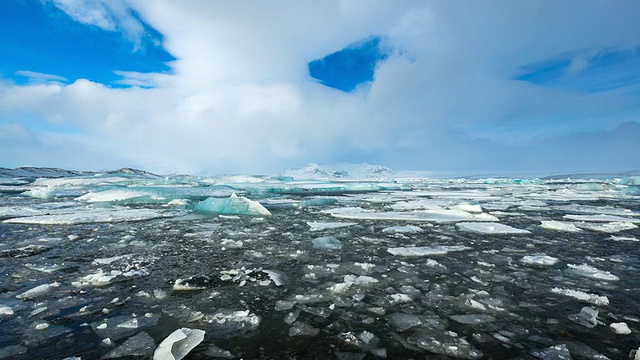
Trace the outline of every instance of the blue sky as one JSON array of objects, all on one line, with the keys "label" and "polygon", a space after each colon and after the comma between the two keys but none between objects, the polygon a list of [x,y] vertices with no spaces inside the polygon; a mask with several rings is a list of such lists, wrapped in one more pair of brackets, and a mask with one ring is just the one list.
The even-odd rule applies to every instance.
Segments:
[{"label": "blue sky", "polygon": [[373,4],[356,0],[244,2],[156,0],[18,0],[0,2],[0,166],[51,166],[98,170],[128,166],[163,172],[226,173],[274,173],[311,162],[328,164],[350,162],[379,163],[396,169],[467,173],[618,171],[640,168],[640,84],[640,3],[633,1],[525,1],[509,7],[504,0],[487,3],[454,3],[447,1],[378,1]]}]

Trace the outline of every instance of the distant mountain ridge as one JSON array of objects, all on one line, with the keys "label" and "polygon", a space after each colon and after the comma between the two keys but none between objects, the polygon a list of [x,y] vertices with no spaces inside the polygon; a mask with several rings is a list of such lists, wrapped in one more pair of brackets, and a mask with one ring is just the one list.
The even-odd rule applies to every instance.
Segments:
[{"label": "distant mountain ridge", "polygon": [[367,163],[357,164],[347,164],[331,166],[325,166],[311,163],[301,168],[293,169],[287,169],[282,172],[280,176],[292,177],[296,179],[360,179],[383,178],[389,177],[395,175],[394,171],[387,167],[379,165],[372,165]]},{"label": "distant mountain ridge", "polygon": [[22,178],[26,177],[47,178],[73,177],[76,176],[92,176],[101,174],[120,175],[131,175],[152,178],[161,178],[162,176],[143,170],[128,168],[124,168],[103,172],[87,171],[69,170],[57,168],[39,167],[20,167],[12,169],[0,167],[0,176]]}]

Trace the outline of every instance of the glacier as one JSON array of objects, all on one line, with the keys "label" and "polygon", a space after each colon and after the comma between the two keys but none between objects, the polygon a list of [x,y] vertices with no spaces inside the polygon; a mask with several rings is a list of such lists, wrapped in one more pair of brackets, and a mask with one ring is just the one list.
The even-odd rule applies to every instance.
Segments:
[{"label": "glacier", "polygon": [[612,177],[498,178],[431,178],[410,176],[372,165],[328,168],[317,165],[275,176],[234,174],[217,176],[157,175],[129,168],[106,173],[29,168],[0,171],[0,269],[5,276],[0,277],[0,358],[23,360],[38,358],[133,358],[199,359],[211,358],[388,359],[426,358],[469,359],[529,359],[536,358],[619,359],[640,348],[638,298],[640,196],[635,178]]}]

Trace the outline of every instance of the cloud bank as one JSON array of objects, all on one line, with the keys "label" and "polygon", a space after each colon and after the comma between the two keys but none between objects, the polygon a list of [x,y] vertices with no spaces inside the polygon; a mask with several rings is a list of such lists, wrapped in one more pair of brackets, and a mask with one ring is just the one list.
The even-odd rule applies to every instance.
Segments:
[{"label": "cloud bank", "polygon": [[[605,64],[610,70],[588,80],[601,86],[580,91],[581,74],[603,65],[593,58],[599,52],[626,51],[637,58],[640,43],[640,3],[631,1],[538,1],[478,3],[454,3],[447,1],[241,1],[86,1],[56,0],[54,4],[79,22],[110,31],[119,31],[135,45],[144,32],[143,21],[164,35],[164,47],[177,59],[171,63],[172,73],[138,73],[116,68],[123,89],[82,79],[66,85],[55,81],[57,77],[39,76],[40,81],[20,86],[0,78],[0,164],[7,166],[37,165],[98,169],[127,166],[140,167],[159,172],[224,173],[276,173],[286,167],[317,163],[363,162],[380,163],[397,169],[469,172],[527,171],[538,172],[610,171],[640,168],[640,124],[640,101],[638,80],[619,84],[619,73],[629,73],[628,62]],[[389,56],[376,67],[373,80],[348,93],[326,87],[308,75],[308,63],[372,36],[380,36]],[[559,56],[570,57],[569,65],[553,73],[564,86],[522,79],[523,74],[544,70],[542,65]]]}]

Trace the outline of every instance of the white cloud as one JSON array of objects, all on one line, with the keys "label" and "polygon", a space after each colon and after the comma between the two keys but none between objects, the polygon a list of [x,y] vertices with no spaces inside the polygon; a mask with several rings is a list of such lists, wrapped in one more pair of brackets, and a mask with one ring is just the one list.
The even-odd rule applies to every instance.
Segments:
[{"label": "white cloud", "polygon": [[37,72],[26,70],[17,71],[17,72],[14,74],[28,78],[29,82],[36,83],[62,83],[67,81],[67,79],[63,77],[58,75],[48,74]]},{"label": "white cloud", "polygon": [[[577,152],[567,159],[552,159],[554,152],[536,152],[536,145],[551,147],[551,137],[570,143],[574,133],[586,130],[603,134],[640,113],[637,97],[606,93],[582,94],[510,80],[521,66],[580,49],[638,47],[640,23],[632,14],[639,14],[640,2],[590,2],[524,1],[513,7],[504,2],[463,4],[449,1],[249,1],[234,2],[218,1],[59,1],[55,3],[78,21],[110,30],[116,29],[135,39],[143,36],[129,7],[165,36],[165,46],[176,58],[172,75],[120,72],[122,84],[155,88],[111,88],[83,79],[68,85],[55,84],[20,86],[0,83],[0,116],[19,125],[24,114],[60,126],[72,126],[87,136],[75,135],[69,157],[84,153],[114,154],[83,162],[87,168],[105,168],[117,158],[127,164],[157,171],[273,172],[308,162],[380,161],[394,168],[474,169],[482,167],[514,167],[517,155],[527,156],[542,166],[547,162],[567,167],[578,160]],[[388,45],[402,52],[379,66],[373,83],[365,90],[350,94],[324,87],[309,78],[306,63],[371,35],[388,36]],[[32,129],[37,139],[44,138],[43,130]],[[640,167],[638,161],[629,160],[629,167]]]},{"label": "white cloud", "polygon": [[133,43],[136,50],[140,48],[142,38],[144,34],[144,28],[140,21],[134,16],[126,0],[49,0],[57,7],[78,22],[83,24],[95,26],[101,29],[109,31],[120,31],[129,40]]}]

